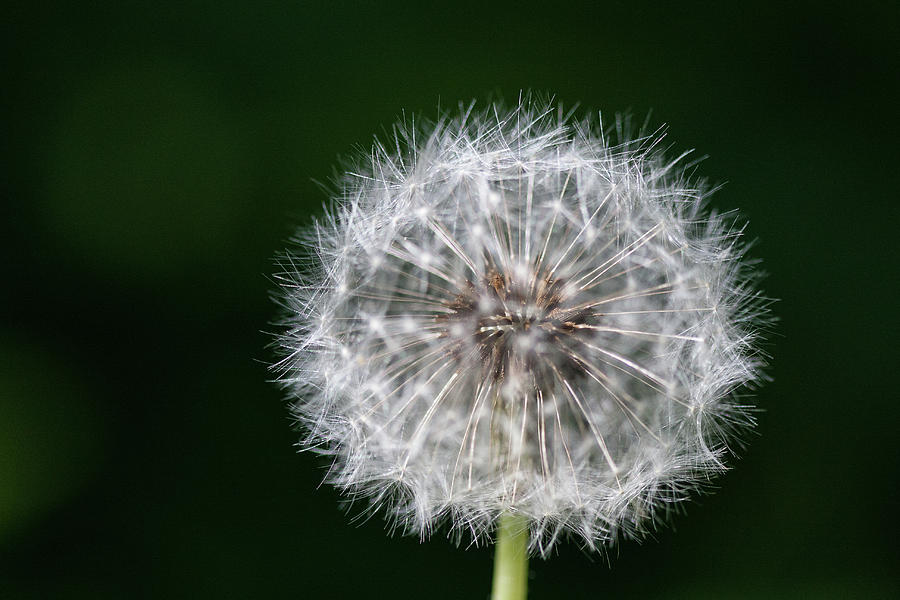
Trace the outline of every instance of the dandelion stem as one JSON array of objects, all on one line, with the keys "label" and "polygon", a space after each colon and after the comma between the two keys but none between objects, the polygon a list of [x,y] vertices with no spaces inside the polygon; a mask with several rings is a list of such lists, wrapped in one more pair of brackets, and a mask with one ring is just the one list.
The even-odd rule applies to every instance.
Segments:
[{"label": "dandelion stem", "polygon": [[528,520],[522,516],[507,512],[500,516],[496,546],[491,600],[525,600],[527,593],[528,555],[527,551],[528,539]]}]

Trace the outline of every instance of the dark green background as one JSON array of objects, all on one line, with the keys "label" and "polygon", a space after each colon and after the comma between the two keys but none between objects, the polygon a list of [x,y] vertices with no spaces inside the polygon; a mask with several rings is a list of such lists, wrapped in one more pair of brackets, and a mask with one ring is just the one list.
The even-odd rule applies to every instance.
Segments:
[{"label": "dark green background", "polygon": [[441,106],[533,89],[609,113],[627,109],[669,124],[671,141],[710,156],[700,167],[705,176],[728,183],[713,201],[721,209],[741,208],[769,276],[765,285],[781,320],[771,342],[773,382],[758,392],[759,434],[716,494],[700,499],[653,541],[623,544],[606,559],[563,544],[557,557],[532,562],[533,598],[889,598],[897,594],[898,397],[896,347],[898,203],[896,103],[898,12],[891,4],[769,3],[648,4],[622,3],[373,5],[217,2],[7,5],[3,15],[2,208],[0,212],[0,593],[3,598],[289,598],[322,597],[487,598],[491,550],[456,548],[439,536],[426,543],[387,536],[379,519],[356,525],[343,513],[314,456],[298,454],[283,400],[266,373],[271,259],[297,224],[308,222],[328,197],[312,180],[327,181],[338,156],[367,145],[403,111],[434,117]]}]

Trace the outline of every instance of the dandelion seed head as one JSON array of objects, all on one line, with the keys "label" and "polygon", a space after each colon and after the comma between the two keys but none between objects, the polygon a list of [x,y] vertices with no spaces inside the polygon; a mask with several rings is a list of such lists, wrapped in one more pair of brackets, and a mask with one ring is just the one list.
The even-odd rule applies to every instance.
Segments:
[{"label": "dandelion seed head", "polygon": [[477,542],[490,536],[498,515],[509,510],[530,518],[532,550],[545,555],[561,537],[573,537],[589,548],[602,548],[623,537],[641,538],[711,476],[723,470],[733,440],[753,422],[735,392],[760,380],[764,360],[756,345],[767,309],[744,255],[741,231],[731,219],[705,211],[709,188],[688,176],[685,155],[670,161],[661,149],[662,131],[632,135],[621,117],[611,131],[598,122],[572,120],[551,106],[525,100],[509,111],[496,106],[478,114],[469,107],[427,129],[397,125],[394,144],[377,144],[341,181],[341,192],[321,219],[298,235],[298,247],[280,261],[285,327],[277,342],[282,357],[275,367],[306,433],[303,445],[334,457],[329,479],[353,498],[365,498],[397,527],[426,537],[439,525]]}]

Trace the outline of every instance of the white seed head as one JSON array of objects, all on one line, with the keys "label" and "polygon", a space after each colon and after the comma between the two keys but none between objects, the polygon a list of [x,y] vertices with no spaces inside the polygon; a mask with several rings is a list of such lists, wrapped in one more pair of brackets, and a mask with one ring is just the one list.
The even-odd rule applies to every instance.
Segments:
[{"label": "white seed head", "polygon": [[477,542],[491,535],[497,516],[508,510],[530,518],[532,550],[545,555],[560,536],[572,535],[592,549],[646,533],[694,489],[722,470],[730,441],[753,421],[734,393],[759,379],[763,361],[754,343],[767,306],[752,284],[738,230],[729,221],[703,210],[708,188],[685,175],[684,155],[669,162],[658,147],[662,134],[631,136],[621,117],[612,132],[587,120],[575,121],[556,109],[525,100],[509,112],[495,105],[481,114],[469,108],[426,129],[400,126],[390,147],[379,144],[342,181],[342,192],[321,220],[298,235],[299,248],[280,260],[285,329],[276,342],[283,357],[275,368],[294,401],[293,409],[307,434],[302,444],[334,457],[329,479],[353,498],[366,497],[373,509],[384,509],[393,524],[425,536],[440,524]]}]

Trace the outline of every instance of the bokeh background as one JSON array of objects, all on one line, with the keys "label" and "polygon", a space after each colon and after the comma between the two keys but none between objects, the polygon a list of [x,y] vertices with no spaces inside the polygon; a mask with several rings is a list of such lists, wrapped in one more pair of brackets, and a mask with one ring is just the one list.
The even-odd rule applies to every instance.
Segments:
[{"label": "bokeh background", "polygon": [[297,454],[284,399],[268,381],[271,259],[295,228],[319,213],[336,159],[368,145],[402,113],[434,117],[440,107],[533,89],[610,113],[625,109],[668,125],[672,142],[710,156],[700,170],[725,185],[713,204],[723,210],[740,207],[769,276],[765,284],[781,320],[771,341],[773,382],[758,392],[759,434],[715,494],[701,498],[653,541],[623,544],[604,558],[565,544],[553,559],[531,563],[533,598],[898,598],[898,532],[897,239],[897,143],[898,11],[894,3],[657,3],[440,3],[250,3],[220,2],[14,3],[3,8],[2,169],[0,289],[0,598],[487,598],[491,565],[490,548],[457,548],[440,536],[428,542],[387,536],[380,520],[352,524],[333,489],[319,486],[324,465],[312,455]]}]

